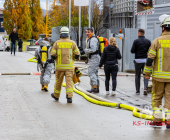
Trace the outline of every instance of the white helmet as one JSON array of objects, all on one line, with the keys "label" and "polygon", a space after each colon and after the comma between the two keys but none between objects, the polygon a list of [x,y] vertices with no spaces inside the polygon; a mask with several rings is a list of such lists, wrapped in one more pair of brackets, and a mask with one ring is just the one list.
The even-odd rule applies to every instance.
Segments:
[{"label": "white helmet", "polygon": [[165,15],[161,15],[159,18],[159,19],[161,22],[161,27],[163,27],[170,28],[170,15],[169,15],[163,14]]},{"label": "white helmet", "polygon": [[60,34],[69,34],[69,28],[65,26],[66,27],[62,27],[60,30]]}]

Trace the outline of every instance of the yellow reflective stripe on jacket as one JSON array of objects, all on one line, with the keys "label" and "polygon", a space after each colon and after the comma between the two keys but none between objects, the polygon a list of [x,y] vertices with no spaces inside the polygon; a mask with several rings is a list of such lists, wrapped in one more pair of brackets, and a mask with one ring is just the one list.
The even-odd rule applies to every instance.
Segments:
[{"label": "yellow reflective stripe on jacket", "polygon": [[150,49],[149,52],[150,53],[154,55],[156,55],[156,51],[154,51]]},{"label": "yellow reflective stripe on jacket", "polygon": [[56,50],[52,49],[52,52],[55,53],[56,53]]},{"label": "yellow reflective stripe on jacket", "polygon": [[75,53],[79,51],[79,49],[76,49],[76,51],[75,49],[73,53]]},{"label": "yellow reflective stripe on jacket", "polygon": [[153,74],[152,77],[157,78],[170,79],[170,76],[161,75],[157,75]]},{"label": "yellow reflective stripe on jacket", "polygon": [[72,49],[69,49],[69,63],[72,64]]},{"label": "yellow reflective stripe on jacket", "polygon": [[61,49],[58,49],[58,64],[61,64]]},{"label": "yellow reflective stripe on jacket", "polygon": [[159,78],[161,78],[170,79],[170,73],[169,72],[165,72],[153,71],[152,77]]},{"label": "yellow reflective stripe on jacket", "polygon": [[152,72],[152,68],[147,68],[145,65],[144,70],[144,72],[151,73]]},{"label": "yellow reflective stripe on jacket", "polygon": [[73,92],[73,89],[69,88],[65,90],[67,91],[65,92]]},{"label": "yellow reflective stripe on jacket", "polygon": [[170,72],[164,72],[154,71],[153,74],[157,75],[155,74],[161,75],[165,75],[170,76]]},{"label": "yellow reflective stripe on jacket", "polygon": [[163,57],[163,49],[159,49],[159,52],[158,59],[159,57],[158,62],[158,71],[162,71]]}]

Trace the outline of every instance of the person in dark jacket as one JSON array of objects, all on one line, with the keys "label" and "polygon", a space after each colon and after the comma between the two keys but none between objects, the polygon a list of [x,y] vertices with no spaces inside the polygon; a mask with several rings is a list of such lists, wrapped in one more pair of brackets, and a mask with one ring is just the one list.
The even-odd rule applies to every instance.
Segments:
[{"label": "person in dark jacket", "polygon": [[18,41],[19,51],[22,52],[22,47],[23,41],[21,39]]},{"label": "person in dark jacket", "polygon": [[116,44],[116,39],[113,37],[112,36],[109,40],[109,44],[106,48],[105,46],[101,59],[99,66],[101,68],[103,65],[104,64],[105,77],[106,77],[105,81],[106,95],[107,95],[111,94],[109,92],[109,88],[110,74],[112,75],[112,90],[111,95],[114,96],[116,94],[116,90],[117,80],[116,81],[118,70],[118,59],[121,59],[121,55],[119,50]]},{"label": "person in dark jacket", "polygon": [[[138,32],[138,39],[136,39],[133,43],[133,45],[131,49],[131,53],[135,53],[135,61],[134,59],[135,67],[135,80],[136,90],[136,94],[139,95],[140,93],[140,82],[141,74],[141,70],[143,71],[146,61],[147,57],[147,53],[151,45],[151,41],[145,38],[144,33],[145,35],[145,31],[143,29],[139,29]],[[144,79],[144,95],[147,95],[148,84],[148,80],[146,79]]]},{"label": "person in dark jacket", "polygon": [[16,32],[16,28],[14,28],[12,33],[10,34],[9,39],[10,41],[11,39],[11,53],[12,55],[13,48],[14,46],[14,56],[15,54],[16,46],[16,42],[18,39],[18,34]]}]

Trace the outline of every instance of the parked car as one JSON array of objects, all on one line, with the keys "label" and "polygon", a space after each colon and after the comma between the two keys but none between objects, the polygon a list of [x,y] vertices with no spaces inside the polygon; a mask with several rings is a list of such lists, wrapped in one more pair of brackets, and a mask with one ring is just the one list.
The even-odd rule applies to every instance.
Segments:
[{"label": "parked car", "polygon": [[44,39],[42,38],[38,40],[37,40],[35,44],[36,45],[40,45],[40,42]]},{"label": "parked car", "polygon": [[139,3],[145,5],[149,5],[149,0],[140,0]]},{"label": "parked car", "polygon": [[31,43],[29,44],[31,45],[35,45],[36,41],[37,40],[31,39],[30,39],[26,41]]},{"label": "parked car", "polygon": [[5,50],[3,37],[0,37],[0,51],[4,51]]}]

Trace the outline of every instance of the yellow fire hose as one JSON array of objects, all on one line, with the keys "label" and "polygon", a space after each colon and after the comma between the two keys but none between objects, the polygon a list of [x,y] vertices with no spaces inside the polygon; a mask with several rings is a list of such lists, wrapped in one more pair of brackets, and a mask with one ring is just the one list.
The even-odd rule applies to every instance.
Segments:
[{"label": "yellow fire hose", "polygon": [[33,58],[28,59],[28,62],[32,62],[37,63],[36,57],[31,57]]},{"label": "yellow fire hose", "polygon": [[[95,104],[104,106],[113,107],[123,108],[128,110],[133,111],[133,116],[147,120],[153,120],[153,116],[152,115],[148,115],[137,112],[142,110],[141,109],[137,109],[136,107],[129,106],[129,105],[114,103],[99,101],[88,96],[84,93],[76,89],[74,85],[73,91],[82,96],[88,101]],[[66,85],[66,83],[63,83],[63,87],[67,86]],[[165,121],[165,119],[164,117],[162,121]]]}]

